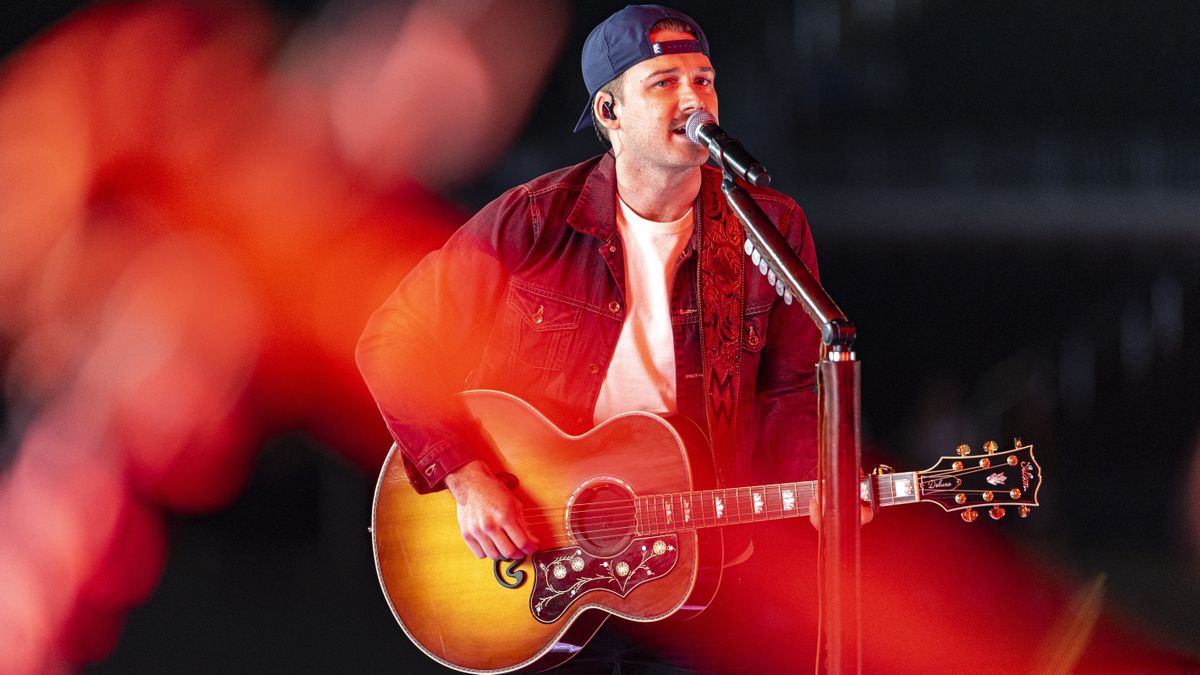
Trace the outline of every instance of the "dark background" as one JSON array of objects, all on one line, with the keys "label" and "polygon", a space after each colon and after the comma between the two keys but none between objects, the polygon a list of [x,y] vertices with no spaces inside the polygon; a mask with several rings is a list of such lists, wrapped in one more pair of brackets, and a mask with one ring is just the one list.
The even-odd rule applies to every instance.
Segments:
[{"label": "dark background", "polygon": [[[901,468],[924,468],[959,443],[1020,436],[1036,445],[1046,477],[1039,508],[1028,521],[1001,523],[996,532],[1079,576],[1107,572],[1110,606],[1134,617],[1145,640],[1199,657],[1200,588],[1195,533],[1188,534],[1186,512],[1200,508],[1185,481],[1200,429],[1200,139],[1200,65],[1194,37],[1200,28],[1200,5],[1189,2],[1100,0],[978,2],[895,0],[678,3],[706,28],[717,70],[723,124],[767,165],[777,187],[800,201],[813,225],[824,286],[859,328],[865,437],[871,454]],[[117,652],[93,671],[356,671],[392,669],[415,654],[391,617],[376,585],[367,530],[374,480],[298,433],[280,436],[261,452],[251,485],[229,509],[207,516],[172,518],[168,564],[156,595],[131,613]],[[578,51],[588,30],[622,3],[576,3],[563,54],[522,135],[491,171],[449,195],[470,211],[520,181],[595,154],[600,148],[590,133],[569,133],[586,96],[578,71]],[[0,37],[8,51],[82,3],[14,2],[3,10]],[[283,19],[301,22],[319,2],[272,2]]]}]

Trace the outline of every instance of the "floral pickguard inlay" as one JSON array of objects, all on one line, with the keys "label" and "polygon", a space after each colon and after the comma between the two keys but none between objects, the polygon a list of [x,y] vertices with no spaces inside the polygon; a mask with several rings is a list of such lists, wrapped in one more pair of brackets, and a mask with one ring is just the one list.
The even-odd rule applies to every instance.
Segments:
[{"label": "floral pickguard inlay", "polygon": [[620,555],[609,558],[595,557],[578,547],[568,547],[535,552],[533,557],[535,581],[530,601],[533,616],[543,623],[555,622],[578,597],[593,590],[605,590],[624,597],[638,585],[659,578],[672,570],[679,558],[676,535],[662,535],[635,539]]}]

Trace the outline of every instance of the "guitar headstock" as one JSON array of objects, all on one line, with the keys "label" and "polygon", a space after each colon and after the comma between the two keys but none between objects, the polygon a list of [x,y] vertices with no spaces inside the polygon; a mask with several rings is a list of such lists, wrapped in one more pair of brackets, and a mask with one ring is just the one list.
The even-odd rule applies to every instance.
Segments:
[{"label": "guitar headstock", "polygon": [[957,456],[944,456],[932,467],[918,473],[918,492],[920,500],[934,502],[947,511],[960,511],[965,522],[972,522],[980,515],[976,508],[986,507],[992,519],[998,520],[1005,515],[1005,506],[1016,506],[1020,517],[1026,517],[1031,507],[1038,505],[1037,494],[1041,479],[1041,470],[1034,457],[1032,445],[1023,445],[1019,439],[1014,439],[1014,448],[999,452],[994,441],[984,443],[984,453],[972,454],[969,446],[959,445]]}]

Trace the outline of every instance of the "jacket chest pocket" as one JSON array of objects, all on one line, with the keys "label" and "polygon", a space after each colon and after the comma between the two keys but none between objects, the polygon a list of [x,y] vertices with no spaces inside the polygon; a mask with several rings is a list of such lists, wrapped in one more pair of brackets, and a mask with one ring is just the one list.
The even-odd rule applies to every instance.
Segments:
[{"label": "jacket chest pocket", "polygon": [[769,313],[769,305],[752,308],[748,308],[743,320],[741,340],[741,371],[742,375],[739,393],[739,398],[746,399],[754,399],[757,387],[757,378],[762,352],[765,347]]},{"label": "jacket chest pocket", "polygon": [[581,308],[523,287],[510,286],[506,298],[504,325],[505,336],[510,354],[520,366],[549,370],[562,370],[580,324]]}]

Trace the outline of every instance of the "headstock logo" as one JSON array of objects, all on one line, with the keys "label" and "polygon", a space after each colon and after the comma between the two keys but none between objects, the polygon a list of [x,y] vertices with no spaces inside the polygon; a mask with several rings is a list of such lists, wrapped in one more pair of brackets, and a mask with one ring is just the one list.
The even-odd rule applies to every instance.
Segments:
[{"label": "headstock logo", "polygon": [[923,481],[924,490],[942,490],[955,489],[962,483],[958,478],[937,477],[939,478],[929,479]]},{"label": "headstock logo", "polygon": [[1032,473],[1029,461],[1022,461],[1020,465],[1022,487],[1024,490],[1028,490],[1030,484]]}]

